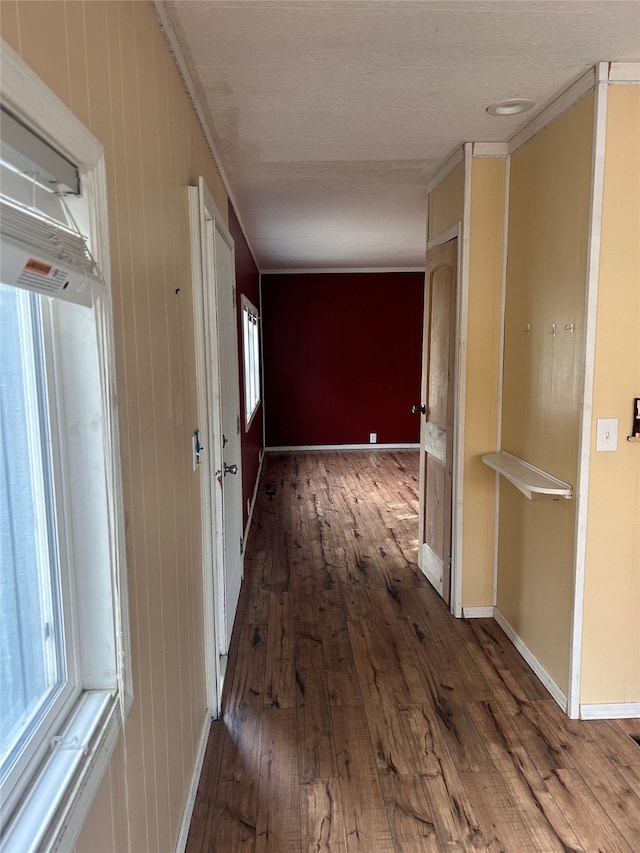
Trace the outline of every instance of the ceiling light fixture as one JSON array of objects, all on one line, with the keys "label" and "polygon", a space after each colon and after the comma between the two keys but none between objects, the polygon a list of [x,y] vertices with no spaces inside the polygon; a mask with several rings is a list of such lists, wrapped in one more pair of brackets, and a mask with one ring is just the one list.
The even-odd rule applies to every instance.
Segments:
[{"label": "ceiling light fixture", "polygon": [[492,115],[505,116],[514,115],[525,112],[534,107],[534,101],[527,99],[508,99],[491,105],[485,110]]}]

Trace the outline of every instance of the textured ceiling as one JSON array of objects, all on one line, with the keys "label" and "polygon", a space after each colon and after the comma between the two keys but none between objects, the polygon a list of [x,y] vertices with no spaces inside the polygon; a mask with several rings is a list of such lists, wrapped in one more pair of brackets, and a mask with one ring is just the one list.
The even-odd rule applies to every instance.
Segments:
[{"label": "textured ceiling", "polygon": [[190,71],[260,269],[422,267],[425,248],[425,185],[443,159],[464,141],[505,141],[523,122],[523,117],[491,117],[484,110],[494,101],[517,97],[532,98],[537,104],[526,120],[600,60],[640,61],[640,2],[611,0],[501,0],[492,3],[481,0],[226,0],[168,0],[165,6]]}]

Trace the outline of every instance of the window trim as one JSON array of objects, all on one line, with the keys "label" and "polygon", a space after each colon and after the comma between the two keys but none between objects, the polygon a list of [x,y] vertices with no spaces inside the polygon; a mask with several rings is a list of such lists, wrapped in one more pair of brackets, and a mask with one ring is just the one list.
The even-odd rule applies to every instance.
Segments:
[{"label": "window trim", "polygon": [[[72,602],[75,598],[74,572],[67,567],[74,565],[73,557],[68,554],[71,543],[68,527],[63,473],[66,467],[67,445],[63,437],[65,431],[60,424],[58,399],[60,395],[54,377],[54,360],[51,356],[56,344],[52,341],[50,316],[53,306],[45,299],[35,312],[32,300],[34,294],[26,290],[21,290],[26,297],[19,305],[23,360],[39,361],[39,357],[30,344],[25,357],[25,337],[33,338],[34,326],[38,327],[37,344],[41,345],[43,356],[41,367],[45,390],[34,387],[27,392],[27,407],[33,410],[27,424],[29,447],[36,447],[40,462],[45,454],[50,455],[53,472],[54,519],[48,511],[41,510],[41,517],[48,514],[50,523],[46,525],[47,551],[51,548],[50,537],[55,537],[58,568],[57,595],[64,626],[64,633],[61,644],[65,662],[66,682],[56,688],[39,709],[40,719],[36,727],[43,732],[23,747],[6,777],[2,780],[0,802],[11,812],[17,802],[21,801],[30,781],[28,768],[43,761],[47,752],[47,740],[59,731],[77,702],[81,693],[78,645],[75,612]],[[48,420],[45,437],[39,429],[32,432],[35,420],[40,421],[43,416]],[[47,398],[45,413],[41,411],[42,399],[35,402],[34,397],[41,398],[42,392]],[[56,450],[44,451],[44,444]],[[39,381],[33,377],[33,386]]]},{"label": "window trim", "polygon": [[[243,293],[241,299],[242,354],[244,406],[244,414],[245,432],[249,431],[262,402],[262,390],[261,386],[262,370],[261,337],[260,330],[261,320],[259,311]],[[256,363],[256,376],[252,377],[247,371],[247,342],[245,332],[245,311],[249,317],[254,316],[258,332],[257,345],[255,349]],[[248,385],[254,378],[257,396],[255,404],[250,413],[247,406],[248,398]]]},{"label": "window trim", "polygon": [[[37,849],[72,849],[101,781],[133,700],[127,588],[123,499],[115,384],[115,351],[113,333],[111,295],[109,290],[98,299],[94,308],[101,352],[100,367],[103,373],[102,388],[106,461],[106,497],[109,517],[108,529],[115,624],[114,633],[117,667],[117,690],[85,690],[61,735],[65,738],[76,736],[85,749],[53,751],[30,793],[14,815],[0,844],[2,850],[11,843],[12,834],[31,822],[32,812],[25,817],[27,807],[32,808],[36,799],[50,807],[41,811],[47,824],[42,827]],[[88,221],[79,223],[88,235],[93,254],[109,286],[110,270],[105,159],[102,145],[6,42],[1,40],[0,97],[3,105],[19,120],[77,166],[80,173],[84,202],[89,210]],[[52,809],[51,791],[60,791],[58,774],[62,764],[66,764],[64,793]]]}]

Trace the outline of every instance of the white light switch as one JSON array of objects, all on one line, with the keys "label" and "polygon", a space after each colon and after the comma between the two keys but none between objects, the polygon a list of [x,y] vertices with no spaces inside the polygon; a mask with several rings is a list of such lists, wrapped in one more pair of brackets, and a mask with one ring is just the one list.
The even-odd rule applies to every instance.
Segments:
[{"label": "white light switch", "polygon": [[618,447],[618,418],[604,418],[597,421],[596,451],[617,451]]}]

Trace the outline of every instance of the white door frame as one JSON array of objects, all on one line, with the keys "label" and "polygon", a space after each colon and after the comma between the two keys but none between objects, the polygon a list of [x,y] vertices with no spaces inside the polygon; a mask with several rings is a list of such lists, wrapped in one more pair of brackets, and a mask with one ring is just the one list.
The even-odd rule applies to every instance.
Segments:
[{"label": "white door frame", "polygon": [[[466,381],[467,325],[468,303],[468,243],[462,221],[426,243],[428,251],[457,237],[456,316],[455,339],[453,443],[452,500],[452,530],[450,612],[458,618],[462,617],[463,488],[464,482],[464,424]],[[422,544],[424,536],[424,499],[421,488],[421,509],[419,517],[419,562],[422,569]],[[423,422],[421,424],[420,484],[424,484],[424,454],[422,440]],[[426,376],[423,357],[421,388],[421,403],[426,401]],[[427,283],[425,278],[425,297]]]},{"label": "white door frame", "polygon": [[196,351],[196,373],[200,442],[203,447],[202,460],[205,464],[200,471],[204,623],[205,670],[207,705],[212,716],[218,719],[221,709],[221,687],[223,675],[220,656],[222,634],[225,630],[224,613],[224,583],[222,489],[217,487],[216,472],[222,470],[221,407],[216,288],[216,277],[210,274],[213,259],[205,254],[212,249],[207,238],[207,223],[213,221],[225,238],[231,240],[214,199],[201,178],[198,187],[188,187],[192,253],[193,304]]}]

